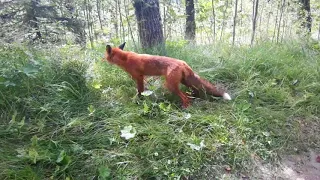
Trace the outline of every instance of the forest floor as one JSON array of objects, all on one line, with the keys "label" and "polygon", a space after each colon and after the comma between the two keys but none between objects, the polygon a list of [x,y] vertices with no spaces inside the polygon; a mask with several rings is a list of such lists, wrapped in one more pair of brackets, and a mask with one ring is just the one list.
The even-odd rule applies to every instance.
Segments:
[{"label": "forest floor", "polygon": [[[69,45],[54,48],[2,45],[0,49],[0,179],[185,179],[306,179],[320,179],[318,158],[320,151],[320,72],[320,50],[319,43],[309,42],[288,42],[280,44],[262,43],[252,47],[231,47],[227,45],[211,46],[194,46],[179,42],[167,42],[167,56],[184,60],[202,77],[226,89],[232,97],[233,101],[225,101],[220,98],[208,97],[192,100],[192,105],[187,109],[181,109],[180,99],[163,88],[161,79],[150,79],[147,86],[149,90],[142,99],[136,98],[136,85],[122,69],[101,61],[105,50],[104,46],[93,49],[82,50],[75,46]],[[126,49],[133,50],[128,42]]]},{"label": "forest floor", "polygon": [[[301,136],[300,139],[299,146],[304,146],[300,148],[306,150],[295,154],[287,155],[282,155],[282,161],[280,164],[281,169],[280,173],[277,172],[278,177],[285,177],[289,179],[298,179],[313,180],[320,179],[320,155],[319,136],[320,132],[319,119],[318,120],[307,122],[303,120],[299,120],[300,132],[297,133]],[[317,148],[311,149],[309,147],[309,142],[317,142]]]},{"label": "forest floor", "polygon": [[[264,163],[261,159],[254,157],[252,158],[254,163],[253,162],[252,170],[244,174],[238,174],[228,173],[225,169],[220,172],[224,178],[229,179],[274,179],[297,180],[320,180],[320,145],[318,148],[310,149],[308,144],[312,138],[314,142],[320,143],[319,138],[320,130],[319,121],[307,122],[302,121],[304,120],[298,120],[301,128],[298,134],[301,138],[296,145],[299,146],[302,151],[293,153],[287,153],[279,154],[279,159],[277,162],[269,163]],[[207,180],[215,177],[215,174],[211,177],[209,172]],[[210,172],[210,169],[207,170]]]}]

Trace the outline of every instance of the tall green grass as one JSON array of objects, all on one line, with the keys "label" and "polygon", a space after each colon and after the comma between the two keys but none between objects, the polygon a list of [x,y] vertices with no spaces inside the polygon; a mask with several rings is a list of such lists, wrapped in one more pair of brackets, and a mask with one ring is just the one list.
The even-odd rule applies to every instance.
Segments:
[{"label": "tall green grass", "polygon": [[[83,50],[70,46],[59,48],[42,50],[13,46],[1,46],[0,51],[0,113],[0,179],[94,179],[132,179],[137,178],[148,179],[157,178],[172,179],[190,176],[205,179],[211,171],[210,177],[220,178],[223,173],[223,167],[229,166],[234,173],[250,172],[253,167],[253,156],[258,157],[265,162],[272,162],[278,159],[281,154],[291,152],[292,149],[304,149],[299,144],[299,124],[297,118],[316,122],[319,126],[320,78],[319,69],[320,51],[310,46],[293,42],[275,45],[264,43],[251,48],[246,47],[210,46],[194,46],[178,42],[168,42],[166,52],[168,56],[184,60],[201,76],[226,88],[233,98],[232,102],[226,102],[218,98],[194,99],[191,107],[186,110],[180,109],[180,100],[162,87],[151,82],[148,86],[154,93],[141,99],[136,98],[135,84],[125,72],[117,67],[101,61],[104,47],[93,50]],[[123,139],[121,131],[131,126],[134,137],[130,139]],[[312,140],[308,145],[311,149],[318,140]]]}]

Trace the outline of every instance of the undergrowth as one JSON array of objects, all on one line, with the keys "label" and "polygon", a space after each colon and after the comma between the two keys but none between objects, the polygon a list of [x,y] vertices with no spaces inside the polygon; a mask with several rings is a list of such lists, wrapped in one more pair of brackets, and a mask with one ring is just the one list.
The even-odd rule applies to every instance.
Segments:
[{"label": "undergrowth", "polygon": [[[227,89],[234,99],[229,103],[218,98],[194,99],[191,107],[186,110],[180,109],[180,100],[162,87],[161,82],[149,80],[148,86],[152,93],[146,93],[143,99],[136,98],[135,84],[125,72],[117,67],[101,61],[104,47],[93,50],[82,50],[72,46],[43,50],[14,46],[1,46],[0,51],[0,164],[0,179],[133,179],[137,178],[146,179],[160,178],[171,179],[186,177],[197,177],[202,180],[208,177],[221,178],[225,168],[235,173],[251,172],[253,165],[253,158],[258,158],[264,162],[272,162],[277,160],[281,154],[302,148],[297,140],[299,129],[297,118],[319,123],[320,81],[319,67],[320,51],[295,42],[275,45],[266,43],[253,47],[201,46],[186,45],[182,42],[167,42],[166,55],[184,60],[201,76]],[[310,142],[310,149],[315,144]]]}]

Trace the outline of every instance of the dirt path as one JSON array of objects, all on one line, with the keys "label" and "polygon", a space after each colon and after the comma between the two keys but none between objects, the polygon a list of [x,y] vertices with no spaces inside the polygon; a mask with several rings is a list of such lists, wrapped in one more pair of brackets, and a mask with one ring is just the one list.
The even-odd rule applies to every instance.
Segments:
[{"label": "dirt path", "polygon": [[320,163],[317,162],[316,159],[318,155],[320,154],[313,151],[310,151],[310,152],[302,154],[296,155],[291,155],[281,158],[284,160],[278,164],[277,167],[269,165],[265,165],[257,164],[258,170],[257,175],[253,178],[249,178],[252,179],[272,179],[295,180],[320,180]]},{"label": "dirt path", "polygon": [[283,164],[283,172],[284,177],[286,177],[290,179],[303,180],[320,180],[320,163],[316,161],[316,160],[319,155],[320,154],[313,151],[311,151],[307,154],[301,155],[288,156],[286,159]]},{"label": "dirt path", "polygon": [[320,123],[319,118],[315,118],[311,120],[307,120],[300,118],[293,119],[299,124],[300,131],[297,136],[296,148],[299,149],[299,153],[288,155],[284,155],[281,157],[281,161],[277,163],[277,166],[273,166],[271,165],[267,166],[255,161],[258,168],[262,174],[256,176],[260,179],[277,179],[300,180],[320,180],[320,162],[316,162],[320,160]]}]

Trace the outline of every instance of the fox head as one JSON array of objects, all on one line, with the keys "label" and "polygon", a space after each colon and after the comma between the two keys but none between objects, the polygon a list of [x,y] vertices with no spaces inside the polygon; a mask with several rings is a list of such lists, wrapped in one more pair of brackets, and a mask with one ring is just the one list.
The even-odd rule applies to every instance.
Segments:
[{"label": "fox head", "polygon": [[115,47],[113,48],[109,45],[106,46],[105,59],[108,59],[106,60],[110,63],[115,63],[121,59],[121,56],[117,55],[116,55],[119,50],[123,50],[125,46],[126,41],[125,43],[124,41],[124,43],[119,46],[120,47]]}]

